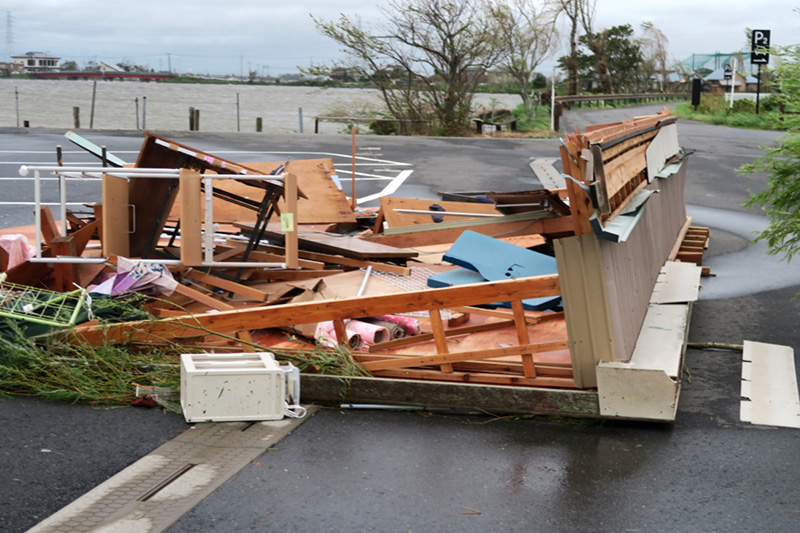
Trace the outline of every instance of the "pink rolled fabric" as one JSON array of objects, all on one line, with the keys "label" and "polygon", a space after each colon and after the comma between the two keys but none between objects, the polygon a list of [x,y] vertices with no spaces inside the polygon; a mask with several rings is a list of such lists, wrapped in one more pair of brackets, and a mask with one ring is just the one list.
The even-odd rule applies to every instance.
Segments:
[{"label": "pink rolled fabric", "polygon": [[[335,347],[338,343],[333,321],[327,321],[323,322],[318,322],[315,333],[315,339],[324,346],[331,347]],[[350,349],[355,350],[361,348],[363,343],[361,335],[347,327],[346,332]]]},{"label": "pink rolled fabric", "polygon": [[421,332],[419,322],[416,318],[399,315],[383,315],[374,317],[376,319],[400,325],[405,329],[407,335],[411,336],[414,335],[419,335]]},{"label": "pink rolled fabric", "polygon": [[368,348],[371,345],[389,341],[391,337],[388,330],[384,327],[369,323],[357,320],[350,320],[346,322],[347,329],[355,332],[360,335],[363,342],[362,349]]}]

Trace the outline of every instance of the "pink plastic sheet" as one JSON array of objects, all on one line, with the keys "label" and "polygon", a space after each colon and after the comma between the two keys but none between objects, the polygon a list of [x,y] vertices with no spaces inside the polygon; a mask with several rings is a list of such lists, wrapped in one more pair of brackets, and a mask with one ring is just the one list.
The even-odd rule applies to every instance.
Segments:
[{"label": "pink plastic sheet", "polygon": [[29,244],[27,237],[21,234],[8,234],[0,236],[0,246],[8,253],[9,259],[7,268],[10,269],[24,262],[34,256],[36,252],[35,247]]}]

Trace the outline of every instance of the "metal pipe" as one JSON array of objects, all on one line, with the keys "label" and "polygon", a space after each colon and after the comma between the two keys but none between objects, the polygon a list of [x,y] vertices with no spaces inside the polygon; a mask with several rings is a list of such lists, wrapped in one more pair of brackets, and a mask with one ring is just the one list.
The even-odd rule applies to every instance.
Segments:
[{"label": "metal pipe", "polygon": [[205,258],[204,262],[209,263],[213,262],[214,239],[213,216],[213,179],[204,179],[205,201],[205,227],[204,238],[205,242],[204,246]]},{"label": "metal pipe", "polygon": [[36,258],[41,258],[42,256],[41,242],[42,238],[41,231],[41,215],[40,211],[41,205],[40,176],[40,173],[37,169],[34,173],[35,216],[36,244]]},{"label": "metal pipe", "polygon": [[62,174],[59,178],[60,198],[60,207],[61,229],[61,236],[66,238],[67,234],[67,219],[66,198],[67,198],[65,177]]},{"label": "metal pipe", "polygon": [[412,209],[393,209],[394,212],[402,214],[418,214],[438,216],[446,216],[444,215],[463,217],[486,218],[490,218],[503,217],[504,215],[500,214],[478,213],[457,212],[441,211],[414,210]]},{"label": "metal pipe", "polygon": [[[132,167],[118,170],[120,171],[113,170],[104,172],[110,175],[115,175],[121,172],[132,174],[146,174],[150,173],[169,174],[175,176],[179,175],[180,169],[159,169]],[[19,172],[21,176],[27,176],[29,171],[52,172],[56,173],[60,172],[64,172],[67,167],[54,166],[50,165],[21,165]],[[77,166],[75,167],[69,167],[69,171],[78,173],[87,172],[91,172],[98,173],[99,167],[95,166],[87,166],[85,167]]]}]

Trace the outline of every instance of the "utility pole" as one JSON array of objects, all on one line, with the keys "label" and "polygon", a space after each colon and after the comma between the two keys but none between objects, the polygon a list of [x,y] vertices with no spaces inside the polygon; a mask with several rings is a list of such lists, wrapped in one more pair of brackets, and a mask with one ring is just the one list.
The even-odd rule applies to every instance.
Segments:
[{"label": "utility pole", "polygon": [[12,16],[10,11],[7,12],[6,31],[6,39],[7,57],[10,59],[13,53],[13,21]]}]

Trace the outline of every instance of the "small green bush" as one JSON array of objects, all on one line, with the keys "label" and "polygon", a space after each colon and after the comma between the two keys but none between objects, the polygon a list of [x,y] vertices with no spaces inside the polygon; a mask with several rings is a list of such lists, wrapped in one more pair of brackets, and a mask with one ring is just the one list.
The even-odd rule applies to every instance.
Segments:
[{"label": "small green bush", "polygon": [[376,120],[376,121],[369,123],[369,130],[373,133],[379,135],[396,135],[398,131],[397,123],[393,122]]},{"label": "small green bush", "polygon": [[755,114],[755,103],[748,99],[738,99],[734,100],[732,108],[732,113],[744,113]]},{"label": "small green bush", "polygon": [[723,95],[702,94],[701,97],[701,101],[697,109],[698,113],[711,115],[725,111],[725,101]]}]

